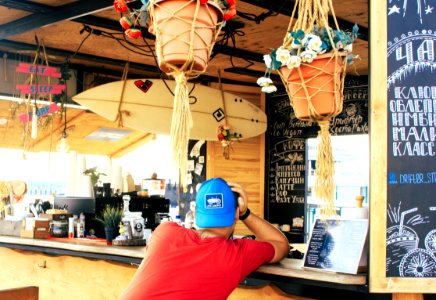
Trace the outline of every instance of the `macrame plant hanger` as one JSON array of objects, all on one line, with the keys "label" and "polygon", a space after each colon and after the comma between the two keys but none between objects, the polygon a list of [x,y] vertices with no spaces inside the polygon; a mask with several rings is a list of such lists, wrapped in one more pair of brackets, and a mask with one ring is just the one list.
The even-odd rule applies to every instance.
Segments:
[{"label": "macrame plant hanger", "polygon": [[[222,85],[221,76],[221,71],[222,70],[218,69],[218,76],[219,84],[221,95],[223,109],[224,113],[224,117],[225,125],[226,125],[230,127],[230,125],[228,122],[226,106],[225,101],[225,95],[224,90]],[[223,146],[223,156],[226,160],[230,159],[230,157],[231,143],[233,142],[229,141],[229,143],[221,146]]]},{"label": "macrame plant hanger", "polygon": [[121,78],[123,82],[120,96],[118,106],[118,112],[115,121],[118,121],[118,125],[119,127],[123,127],[123,115],[129,116],[130,115],[130,111],[122,109],[122,104],[124,96],[125,88],[128,76],[129,67],[130,63],[131,62],[127,61],[124,67],[123,73]]},{"label": "macrame plant hanger", "polygon": [[150,25],[148,30],[156,36],[156,52],[161,70],[175,79],[176,85],[174,92],[173,112],[171,124],[171,144],[174,162],[178,166],[181,175],[180,185],[184,187],[187,173],[187,152],[191,129],[193,125],[189,102],[188,80],[196,77],[205,72],[212,49],[223,24],[223,14],[221,10],[213,1],[203,4],[196,0],[178,1],[151,0],[149,4]]},{"label": "macrame plant hanger", "polygon": [[[302,63],[300,67],[295,68],[291,71],[285,66],[278,71],[286,88],[293,108],[304,100],[307,105],[308,116],[295,114],[298,119],[319,123],[320,129],[318,133],[319,140],[316,163],[316,176],[314,186],[314,196],[322,201],[321,214],[323,218],[337,215],[334,202],[335,185],[334,178],[334,161],[332,152],[331,139],[329,131],[330,120],[342,111],[344,82],[347,62],[345,53],[339,51],[335,46],[328,21],[328,13],[331,12],[337,31],[339,29],[331,0],[297,0],[293,10],[287,32],[302,30],[307,34],[312,32],[316,28],[325,28],[333,49],[332,53],[318,55],[312,63]],[[317,96],[323,100],[321,95],[327,95],[334,98],[327,113],[320,113],[314,104]],[[283,47],[289,47],[293,40],[285,37]],[[317,77],[329,78],[319,86]],[[313,62],[323,59],[325,63],[317,64]],[[295,15],[298,9],[298,19],[293,23]]]}]

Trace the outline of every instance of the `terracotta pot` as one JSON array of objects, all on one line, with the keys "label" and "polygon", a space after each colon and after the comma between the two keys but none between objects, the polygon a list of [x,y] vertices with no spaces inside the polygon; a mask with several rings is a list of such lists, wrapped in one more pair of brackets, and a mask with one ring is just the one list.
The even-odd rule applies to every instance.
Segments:
[{"label": "terracotta pot", "polygon": [[[302,63],[299,68],[301,71],[301,77],[297,68],[290,69],[285,66],[281,67],[279,71],[282,79],[287,86],[287,91],[291,101],[296,117],[302,120],[308,120],[315,119],[314,114],[309,112],[309,100],[310,100],[317,114],[321,116],[321,119],[326,119],[322,117],[334,117],[342,111],[343,97],[342,89],[343,87],[341,78],[343,65],[342,58],[338,57],[337,62],[331,54],[320,55],[311,63]],[[303,86],[303,82],[307,90],[307,94]]]},{"label": "terracotta pot", "polygon": [[[163,72],[168,73],[176,69],[181,69],[188,60],[188,65],[184,69],[191,69],[202,73],[206,70],[210,52],[210,44],[214,42],[216,31],[216,25],[223,20],[223,13],[219,7],[212,1],[200,6],[195,23],[193,20],[195,13],[196,5],[196,1],[186,0],[159,0],[155,2],[153,18],[155,22],[151,22],[149,29],[150,33],[156,34],[156,50],[158,57],[159,67]],[[193,47],[193,57],[189,59],[190,46],[192,42]],[[192,41],[190,35],[192,26],[196,26]],[[155,30],[154,26],[158,26],[158,30]]]}]

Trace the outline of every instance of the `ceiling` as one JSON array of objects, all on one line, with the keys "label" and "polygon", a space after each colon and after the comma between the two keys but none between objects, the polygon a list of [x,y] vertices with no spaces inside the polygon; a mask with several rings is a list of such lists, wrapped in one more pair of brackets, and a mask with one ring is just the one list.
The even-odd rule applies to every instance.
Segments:
[{"label": "ceiling", "polygon": [[[142,31],[145,38],[136,40],[125,39],[119,22],[120,14],[115,11],[112,0],[91,1],[87,0],[73,1],[47,0],[32,1],[18,0],[0,0],[0,55],[13,59],[16,55],[34,57],[38,43],[44,46],[49,65],[59,65],[68,60],[77,72],[78,92],[82,88],[88,88],[79,81],[85,82],[83,73],[95,73],[103,82],[105,76],[111,80],[121,78],[126,62],[129,62],[128,78],[158,78],[165,75],[161,74],[149,49],[154,49],[154,39],[144,27]],[[256,87],[256,78],[263,75],[265,70],[263,55],[270,52],[270,48],[279,46],[287,29],[295,1],[283,0],[239,0],[237,4],[237,15],[223,29],[213,49],[212,56],[205,73],[194,80],[206,84],[220,80],[224,83]],[[116,128],[117,124],[103,119],[90,112],[78,109],[71,109],[67,116],[67,124],[69,128],[76,128],[69,134],[72,149],[93,154],[116,156],[147,141],[151,134],[137,132],[122,144],[99,145],[83,143],[83,135],[100,127],[109,127]],[[349,30],[356,22],[359,27],[359,37],[353,45],[353,52],[361,58],[348,68],[349,75],[368,75],[368,0],[332,0],[340,29]],[[10,122],[8,128],[16,127],[15,134],[0,124],[0,135],[8,136],[8,140],[0,137],[0,147],[23,147],[22,124]],[[62,120],[58,120],[57,128],[49,130],[43,135],[39,135],[35,145],[29,148],[36,151],[48,149],[47,141],[53,138],[57,141],[63,130]],[[11,103],[0,106],[2,113],[11,112]],[[140,0],[130,2],[129,6],[139,5]],[[273,79],[279,81],[278,75],[274,74]],[[86,129],[78,129],[86,125]]]}]

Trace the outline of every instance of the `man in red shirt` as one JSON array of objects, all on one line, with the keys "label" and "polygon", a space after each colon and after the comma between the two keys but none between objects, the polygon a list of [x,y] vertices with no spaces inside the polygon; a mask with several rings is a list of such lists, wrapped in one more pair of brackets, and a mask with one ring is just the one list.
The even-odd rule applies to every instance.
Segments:
[{"label": "man in red shirt", "polygon": [[[196,197],[195,221],[197,230],[184,228],[173,222],[162,223],[154,231],[150,242],[147,246],[144,258],[139,268],[131,281],[119,299],[124,300],[154,299],[201,300],[225,300],[245,277],[264,263],[276,263],[286,256],[289,250],[289,244],[287,238],[275,227],[249,210],[246,192],[238,183],[228,183],[220,178],[212,178],[202,183]],[[256,235],[256,240],[246,239],[233,239],[233,232],[238,219],[242,221]],[[239,196],[233,194],[238,192]]]}]

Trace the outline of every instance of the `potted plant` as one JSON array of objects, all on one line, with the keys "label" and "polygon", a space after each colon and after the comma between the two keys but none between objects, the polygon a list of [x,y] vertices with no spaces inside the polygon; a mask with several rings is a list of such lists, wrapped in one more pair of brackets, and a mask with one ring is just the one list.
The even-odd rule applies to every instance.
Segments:
[{"label": "potted plant", "polygon": [[119,231],[119,225],[122,219],[123,215],[123,211],[121,208],[117,208],[108,206],[102,211],[102,213],[100,217],[96,217],[96,220],[100,222],[104,225],[106,240],[108,245],[112,244],[112,240],[118,235]]},{"label": "potted plant", "polygon": [[[159,67],[163,72],[173,77],[176,83],[174,95],[173,115],[171,125],[171,144],[174,155],[174,161],[180,170],[180,174],[187,174],[187,151],[192,121],[189,100],[189,91],[187,85],[188,79],[194,78],[205,72],[214,44],[225,21],[231,19],[236,13],[236,0],[141,0],[143,6],[138,10],[134,10],[129,19],[121,19],[120,23],[126,31],[126,35],[139,37],[135,26],[148,24],[149,31],[156,36],[155,49]],[[128,8],[124,0],[115,0],[114,5],[118,12],[125,12]],[[185,176],[181,176],[180,184],[184,186]]]},{"label": "potted plant", "polygon": [[[296,117],[301,120],[317,122],[320,127],[315,186],[314,185],[314,195],[324,201],[322,212],[322,216],[334,215],[334,183],[333,179],[334,167],[329,130],[330,119],[342,112],[344,82],[346,66],[358,57],[352,54],[352,44],[357,36],[358,28],[356,24],[350,33],[339,29],[333,9],[332,0],[296,0],[289,25],[282,45],[263,58],[267,67],[265,75],[257,80],[257,84],[261,86],[263,92],[273,92],[277,90],[269,76],[271,71],[277,70],[286,89]],[[336,28],[330,28],[328,17],[330,13]],[[294,20],[297,10],[298,18]]]},{"label": "potted plant", "polygon": [[[358,56],[352,54],[352,45],[357,36],[358,26],[354,25],[352,31],[348,32],[335,28],[331,28],[327,20],[329,12],[333,15],[334,23],[338,26],[334,16],[333,7],[330,0],[298,0],[295,5],[283,44],[264,57],[267,68],[265,76],[258,79],[257,83],[262,87],[262,91],[268,93],[277,91],[269,77],[270,71],[277,70],[286,88],[296,115],[301,120],[325,120],[340,113],[342,109],[342,101],[343,81],[347,64],[351,64]],[[294,14],[298,8],[298,19],[293,23]]]},{"label": "potted plant", "polygon": [[95,197],[98,189],[97,186],[101,175],[106,176],[106,174],[97,171],[97,167],[95,166],[96,167],[89,168],[84,171],[83,174],[89,176],[90,178],[91,183],[94,195]]}]

